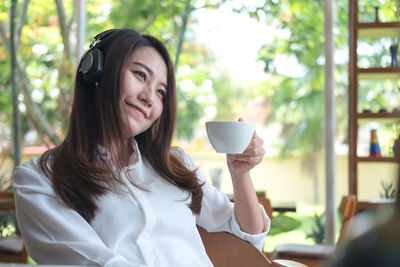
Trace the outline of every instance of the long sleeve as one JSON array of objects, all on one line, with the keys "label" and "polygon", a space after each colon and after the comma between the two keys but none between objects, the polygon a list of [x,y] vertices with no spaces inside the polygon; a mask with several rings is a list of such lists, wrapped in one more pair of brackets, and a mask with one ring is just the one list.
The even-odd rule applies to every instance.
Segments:
[{"label": "long sleeve", "polygon": [[22,234],[29,255],[36,261],[41,264],[74,264],[72,265],[123,267],[144,266],[139,263],[128,262],[123,256],[119,255],[106,246],[88,222],[75,211],[65,206],[64,204],[54,191],[49,180],[43,174],[39,169],[37,163],[37,159],[33,159],[17,169],[13,179],[13,187],[15,192],[16,212],[18,224]]},{"label": "long sleeve", "polygon": [[262,211],[264,222],[264,232],[257,234],[249,234],[241,230],[234,213],[234,203],[231,202],[225,194],[216,189],[213,185],[209,183],[207,179],[204,175],[198,168],[190,156],[182,150],[177,148],[175,150],[178,156],[181,157],[189,169],[193,170],[197,170],[197,176],[201,183],[204,183],[203,188],[203,196],[201,213],[197,216],[196,221],[197,224],[205,228],[207,231],[212,232],[224,231],[229,232],[251,243],[260,250],[262,249],[265,239],[270,227],[270,221],[262,205],[259,206]]},{"label": "long sleeve", "polygon": [[30,160],[17,169],[13,179],[15,195],[17,220],[29,255],[39,264],[64,264],[91,266],[123,267],[146,266],[152,267],[163,266],[177,267],[192,266],[213,266],[207,255],[196,227],[196,223],[210,231],[227,231],[249,241],[261,249],[270,221],[264,212],[265,233],[250,235],[241,231],[234,215],[233,205],[225,195],[214,188],[199,171],[198,176],[204,183],[204,195],[202,213],[196,217],[187,206],[190,202],[187,192],[177,187],[160,176],[146,160],[142,160],[140,156],[125,171],[135,178],[141,187],[128,183],[128,177],[123,175],[126,186],[97,198],[99,208],[93,220],[89,223],[75,211],[67,207],[54,190],[51,182],[38,167],[37,159]]}]

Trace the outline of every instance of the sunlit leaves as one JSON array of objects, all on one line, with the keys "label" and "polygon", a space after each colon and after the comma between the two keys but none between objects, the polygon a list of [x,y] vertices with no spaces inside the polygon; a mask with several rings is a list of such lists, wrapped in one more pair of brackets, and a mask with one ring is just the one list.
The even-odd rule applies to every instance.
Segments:
[{"label": "sunlit leaves", "polygon": [[[298,151],[306,155],[320,150],[323,144],[324,98],[324,1],[317,0],[295,1],[297,0],[278,1],[266,0],[264,5],[268,6],[273,16],[265,15],[266,23],[276,27],[276,34],[273,42],[264,45],[259,52],[259,57],[265,64],[265,71],[272,74],[272,78],[266,82],[264,86],[268,87],[271,107],[269,122],[274,119],[282,124],[281,134],[284,139],[281,151],[282,155]],[[348,3],[344,1],[336,1],[335,33],[340,37],[335,39],[337,50],[347,51],[347,23]],[[294,56],[296,60],[291,60],[295,64],[300,65],[304,73],[300,76],[292,77],[278,72],[277,66],[280,58],[285,57],[289,58]],[[340,77],[335,84],[339,88],[346,88],[347,81]],[[338,76],[346,67],[346,61],[336,65]],[[338,103],[343,108],[346,104],[345,99],[340,96]],[[347,123],[343,119],[339,124]],[[339,115],[339,119],[344,117]]]},{"label": "sunlit leaves", "polygon": [[[229,84],[229,76],[223,76],[223,69],[216,68],[216,62],[214,62],[212,56],[206,47],[200,43],[196,42],[196,38],[191,30],[191,26],[196,23],[193,14],[199,8],[217,8],[223,1],[200,1],[192,0],[187,27],[185,34],[185,38],[179,60],[179,65],[177,69],[178,115],[176,137],[188,139],[193,138],[194,131],[200,119],[205,118],[210,118],[215,112],[215,104],[218,102],[222,112],[215,114],[217,117],[229,115],[225,111],[232,110],[232,95],[227,94],[232,88]],[[110,19],[113,25],[118,28],[132,28],[144,33],[150,34],[159,38],[165,42],[174,61],[176,54],[179,34],[182,30],[185,7],[187,0],[158,0],[152,1],[130,0],[124,0],[120,1],[114,0],[112,4]]]}]

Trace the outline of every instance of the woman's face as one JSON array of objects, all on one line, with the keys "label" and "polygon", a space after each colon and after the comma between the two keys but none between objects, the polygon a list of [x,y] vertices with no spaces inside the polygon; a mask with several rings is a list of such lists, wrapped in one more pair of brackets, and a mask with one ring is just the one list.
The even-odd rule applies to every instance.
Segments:
[{"label": "woman's face", "polygon": [[124,135],[128,139],[135,136],[147,130],[162,114],[164,101],[167,91],[167,67],[161,55],[152,47],[141,47],[135,51],[127,65],[122,71],[120,111],[122,118]]}]

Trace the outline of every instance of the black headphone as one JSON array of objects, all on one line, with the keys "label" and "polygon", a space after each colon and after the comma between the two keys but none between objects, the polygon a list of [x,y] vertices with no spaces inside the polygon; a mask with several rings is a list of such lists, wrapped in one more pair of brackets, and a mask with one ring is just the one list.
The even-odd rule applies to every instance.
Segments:
[{"label": "black headphone", "polygon": [[84,56],[81,61],[80,66],[78,70],[82,74],[82,78],[85,84],[96,84],[99,80],[103,70],[103,64],[104,62],[103,53],[97,46],[105,37],[112,33],[118,30],[112,29],[110,29],[112,30],[107,30],[99,34],[94,37],[94,41],[90,44],[90,48],[88,52]]}]

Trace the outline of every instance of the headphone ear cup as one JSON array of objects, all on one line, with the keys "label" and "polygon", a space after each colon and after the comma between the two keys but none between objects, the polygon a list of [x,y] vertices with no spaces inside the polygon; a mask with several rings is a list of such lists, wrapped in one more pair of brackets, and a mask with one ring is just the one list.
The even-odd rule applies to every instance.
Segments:
[{"label": "headphone ear cup", "polygon": [[79,70],[82,74],[83,81],[86,83],[91,84],[98,82],[101,76],[103,68],[103,54],[101,50],[97,48],[93,48],[95,49],[90,50],[84,57],[81,63]]}]

